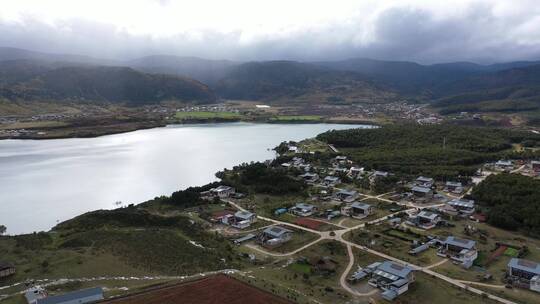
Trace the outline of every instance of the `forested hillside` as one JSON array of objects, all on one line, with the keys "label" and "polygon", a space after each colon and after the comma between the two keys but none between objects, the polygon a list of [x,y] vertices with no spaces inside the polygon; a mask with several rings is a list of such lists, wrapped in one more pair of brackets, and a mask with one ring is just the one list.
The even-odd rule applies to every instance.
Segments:
[{"label": "forested hillside", "polygon": [[452,125],[421,126],[415,125],[393,125],[374,129],[358,129],[331,131],[318,135],[317,139],[333,144],[363,166],[381,170],[386,170],[396,173],[416,175],[418,174],[427,175],[442,179],[473,175],[480,164],[512,154],[512,144],[519,143],[535,146],[540,145],[540,135],[526,132],[513,131],[502,129],[469,127]]},{"label": "forested hillside", "polygon": [[540,180],[516,174],[500,174],[498,175],[492,175],[487,178],[474,189],[472,194],[474,199],[478,201],[481,205],[486,207],[488,218],[488,222],[496,226],[506,229],[517,230],[521,230],[531,235],[540,236]]}]

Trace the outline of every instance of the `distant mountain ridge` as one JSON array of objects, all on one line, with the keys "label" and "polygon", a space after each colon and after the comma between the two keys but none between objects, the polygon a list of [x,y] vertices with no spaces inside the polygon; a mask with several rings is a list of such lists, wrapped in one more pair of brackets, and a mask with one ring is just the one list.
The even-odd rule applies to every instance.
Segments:
[{"label": "distant mountain ridge", "polygon": [[[3,96],[7,93],[20,99],[42,94],[48,98],[66,98],[70,97],[97,98],[117,100],[124,96],[141,101],[152,102],[173,96],[183,100],[213,101],[214,91],[218,98],[297,102],[336,102],[345,101],[388,100],[403,97],[417,99],[421,101],[462,100],[479,96],[501,96],[497,90],[514,86],[517,93],[507,95],[513,97],[525,92],[529,101],[537,96],[535,87],[540,85],[539,69],[540,61],[521,61],[484,65],[468,62],[457,62],[426,65],[404,61],[389,61],[358,58],[334,61],[309,62],[277,61],[243,62],[163,55],[148,56],[125,61],[117,61],[74,55],[49,54],[11,48],[0,48],[0,73]],[[90,75],[108,80],[113,84],[127,88],[140,96],[136,96],[109,89],[107,84],[101,83],[96,94],[82,83],[89,84]],[[83,96],[78,96],[76,91],[56,84],[62,83],[60,75],[53,76],[52,69],[71,77],[77,74],[78,83],[64,82],[79,88]],[[117,81],[102,74],[113,72],[123,81]],[[178,81],[177,87],[187,91],[184,95],[173,86],[173,80]],[[140,92],[133,84],[143,84]],[[102,95],[100,90],[106,90],[111,95]],[[157,86],[152,94],[148,86]],[[165,82],[162,89],[157,79]],[[78,67],[77,71],[63,68]],[[33,77],[44,73],[50,76]],[[55,81],[42,81],[51,78]],[[167,77],[162,74],[173,75]]]},{"label": "distant mountain ridge", "polygon": [[14,101],[20,100],[35,101],[43,100],[70,101],[95,101],[117,103],[125,103],[131,105],[138,105],[155,103],[166,100],[176,100],[188,102],[214,102],[216,98],[213,92],[205,85],[195,80],[169,75],[144,73],[127,67],[93,66],[58,66],[54,64],[42,63],[26,60],[0,61],[0,97]]}]

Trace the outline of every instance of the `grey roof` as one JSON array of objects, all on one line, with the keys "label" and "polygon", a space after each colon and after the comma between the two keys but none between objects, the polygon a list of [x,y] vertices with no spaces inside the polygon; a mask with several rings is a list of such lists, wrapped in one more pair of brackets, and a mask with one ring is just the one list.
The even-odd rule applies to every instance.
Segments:
[{"label": "grey roof", "polygon": [[476,203],[472,200],[456,199],[450,200],[452,201],[447,202],[448,205],[457,207],[474,208],[475,204]]},{"label": "grey roof", "polygon": [[458,238],[453,236],[448,236],[446,240],[445,239],[445,244],[447,244],[455,246],[462,248],[469,249],[473,249],[476,244],[476,242],[472,240]]},{"label": "grey roof", "polygon": [[0,261],[0,270],[11,268],[15,267],[14,266],[13,264],[8,262],[2,261]]},{"label": "grey roof", "polygon": [[247,211],[237,211],[234,215],[235,217],[243,219],[249,219],[254,216],[254,213]]},{"label": "grey roof", "polygon": [[244,242],[248,240],[250,240],[256,237],[256,236],[257,235],[249,233],[251,234],[248,234],[235,240],[234,241],[238,243],[240,243]]},{"label": "grey roof", "polygon": [[392,301],[391,300],[395,299],[398,295],[396,291],[389,289],[387,289],[381,294],[384,299],[388,300]]},{"label": "grey roof", "polygon": [[380,176],[384,177],[388,176],[389,173],[385,171],[375,171],[374,174],[376,176]]},{"label": "grey roof", "polygon": [[330,182],[338,181],[339,179],[339,177],[331,176],[326,176],[324,180],[327,181],[332,181]]},{"label": "grey roof", "polygon": [[429,249],[429,244],[427,243],[425,244],[423,244],[410,250],[409,253],[414,254],[416,254],[425,251],[425,250]]},{"label": "grey roof", "polygon": [[460,182],[447,181],[446,184],[446,186],[457,187],[462,187],[462,183]]},{"label": "grey roof", "polygon": [[315,173],[314,173],[309,172],[305,173],[299,176],[304,177],[314,177],[319,176]]},{"label": "grey roof", "polygon": [[540,161],[531,161],[531,164],[534,165],[540,165]]},{"label": "grey roof", "polygon": [[412,189],[413,192],[428,193],[432,190],[429,188],[418,186],[414,186]]},{"label": "grey roof", "polygon": [[503,166],[512,166],[512,161],[508,160],[500,160],[498,161],[497,161],[496,165]]},{"label": "grey roof", "polygon": [[278,226],[273,226],[266,228],[264,231],[264,233],[273,237],[279,238],[280,237],[284,234],[291,231],[285,228]]},{"label": "grey roof", "polygon": [[508,267],[525,271],[530,273],[534,273],[536,275],[540,275],[540,264],[535,262],[530,261],[523,259],[513,258],[508,262]]},{"label": "grey roof", "polygon": [[429,182],[433,183],[434,181],[434,179],[432,178],[421,176],[417,178],[416,181],[423,182]]},{"label": "grey roof", "polygon": [[315,206],[310,204],[301,203],[297,203],[295,206],[296,209],[306,209],[311,210],[315,208]]},{"label": "grey roof", "polygon": [[339,195],[343,195],[352,196],[357,195],[357,191],[353,190],[340,190],[340,191],[336,193]]},{"label": "grey roof", "polygon": [[[90,288],[64,294],[56,296],[52,296],[37,300],[36,304],[54,304],[66,302],[88,297],[99,296],[103,297],[103,291],[101,287],[96,287],[94,288]],[[79,303],[84,303],[83,301]]]},{"label": "grey roof", "polygon": [[416,215],[419,217],[421,217],[426,218],[431,220],[435,220],[439,215],[435,213],[427,211],[422,211]]},{"label": "grey roof", "polygon": [[352,208],[356,208],[364,210],[368,210],[367,209],[371,208],[371,205],[364,203],[358,202],[354,202],[351,206]]},{"label": "grey roof", "polygon": [[409,283],[409,280],[407,278],[403,278],[403,279],[398,280],[391,283],[391,285],[399,288],[400,287]]},{"label": "grey roof", "polygon": [[218,186],[218,187],[213,190],[217,192],[220,191],[227,191],[232,189],[232,187],[224,185],[222,185]]},{"label": "grey roof", "polygon": [[408,275],[412,272],[411,268],[392,261],[386,261],[377,267],[377,270],[379,270],[395,276],[399,278],[407,278]]}]

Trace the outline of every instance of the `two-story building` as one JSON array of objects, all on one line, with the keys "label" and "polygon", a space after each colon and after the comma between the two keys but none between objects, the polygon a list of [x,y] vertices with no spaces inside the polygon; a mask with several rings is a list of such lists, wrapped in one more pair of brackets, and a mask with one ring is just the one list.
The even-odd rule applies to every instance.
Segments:
[{"label": "two-story building", "polygon": [[528,284],[530,290],[540,292],[540,264],[538,263],[523,259],[513,258],[509,262],[507,266],[507,274],[509,278],[513,281],[517,281],[526,285]]},{"label": "two-story building", "polygon": [[461,182],[447,181],[445,185],[445,191],[457,194],[461,194],[463,191],[463,186]]},{"label": "two-story building", "polygon": [[305,182],[310,183],[314,183],[318,181],[319,179],[319,178],[318,174],[309,172],[307,172],[303,174],[298,177],[302,178]]},{"label": "two-story building", "polygon": [[468,216],[473,214],[475,211],[475,204],[474,200],[461,199],[457,198],[449,201],[445,204],[447,205],[456,211],[457,214],[460,214]]},{"label": "two-story building", "polygon": [[216,196],[220,198],[225,198],[229,197],[235,193],[235,188],[229,186],[223,185],[221,185],[217,187],[210,190],[211,193]]},{"label": "two-story building", "polygon": [[298,203],[293,207],[288,210],[295,215],[305,217],[313,215],[314,212],[317,211],[317,207],[313,205],[309,204],[302,203]]},{"label": "two-story building", "polygon": [[353,190],[339,190],[336,194],[335,192],[335,197],[340,200],[346,202],[352,202],[356,199],[358,198],[359,194],[357,191]]},{"label": "two-story building", "polygon": [[427,177],[421,176],[417,178],[414,183],[415,185],[421,187],[430,188],[432,187],[434,183],[434,179],[429,177]]},{"label": "two-story building", "polygon": [[408,290],[410,283],[414,282],[415,278],[414,277],[413,269],[407,266],[391,261],[386,261],[379,264],[371,273],[371,277],[368,282],[371,286],[379,288],[383,291],[381,295],[383,298],[389,301],[393,300]]},{"label": "two-story building", "polygon": [[341,179],[339,177],[335,176],[327,176],[323,179],[322,184],[329,187],[333,187],[341,183]]},{"label": "two-story building", "polygon": [[364,172],[364,168],[362,167],[358,167],[352,166],[349,170],[348,175],[352,178],[357,178],[361,177]]},{"label": "two-story building", "polygon": [[359,202],[354,202],[355,203],[345,205],[341,209],[341,214],[347,216],[351,216],[351,217],[359,219],[364,218],[372,214],[373,212],[373,207],[370,205],[365,203]]},{"label": "two-story building", "polygon": [[415,197],[428,199],[433,197],[433,191],[431,188],[420,186],[413,186],[411,190],[411,191]]},{"label": "two-story building", "polygon": [[459,238],[452,236],[448,236],[439,249],[437,253],[440,256],[447,257],[455,261],[460,263],[465,268],[470,268],[473,264],[474,260],[478,257],[478,253],[476,247],[476,242],[472,240],[465,239]]},{"label": "two-story building", "polygon": [[280,226],[272,226],[263,230],[259,235],[257,239],[259,243],[266,247],[275,247],[280,245],[288,241],[292,238],[292,231]]},{"label": "two-story building", "polygon": [[423,210],[416,215],[410,217],[407,223],[426,230],[431,229],[437,226],[441,219],[441,217],[439,214],[432,212]]},{"label": "two-story building", "polygon": [[252,224],[256,222],[257,218],[256,214],[248,211],[237,211],[236,213],[224,216],[222,220],[223,223],[231,226],[238,229],[243,229],[247,228]]}]

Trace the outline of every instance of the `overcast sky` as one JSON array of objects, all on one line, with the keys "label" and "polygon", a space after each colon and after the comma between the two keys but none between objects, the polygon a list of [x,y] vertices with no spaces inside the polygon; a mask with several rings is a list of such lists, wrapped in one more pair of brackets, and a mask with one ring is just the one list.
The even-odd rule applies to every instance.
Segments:
[{"label": "overcast sky", "polygon": [[429,0],[265,0],[194,0],[188,1],[156,0],[3,0],[0,7],[0,46],[8,46],[48,52],[80,54],[118,59],[126,59],[153,54],[164,54],[221,59],[248,60],[288,59],[303,60],[321,60],[357,57],[416,61],[424,63],[459,61],[465,60],[485,63],[516,60],[540,60],[540,0],[451,0],[447,1]]}]

